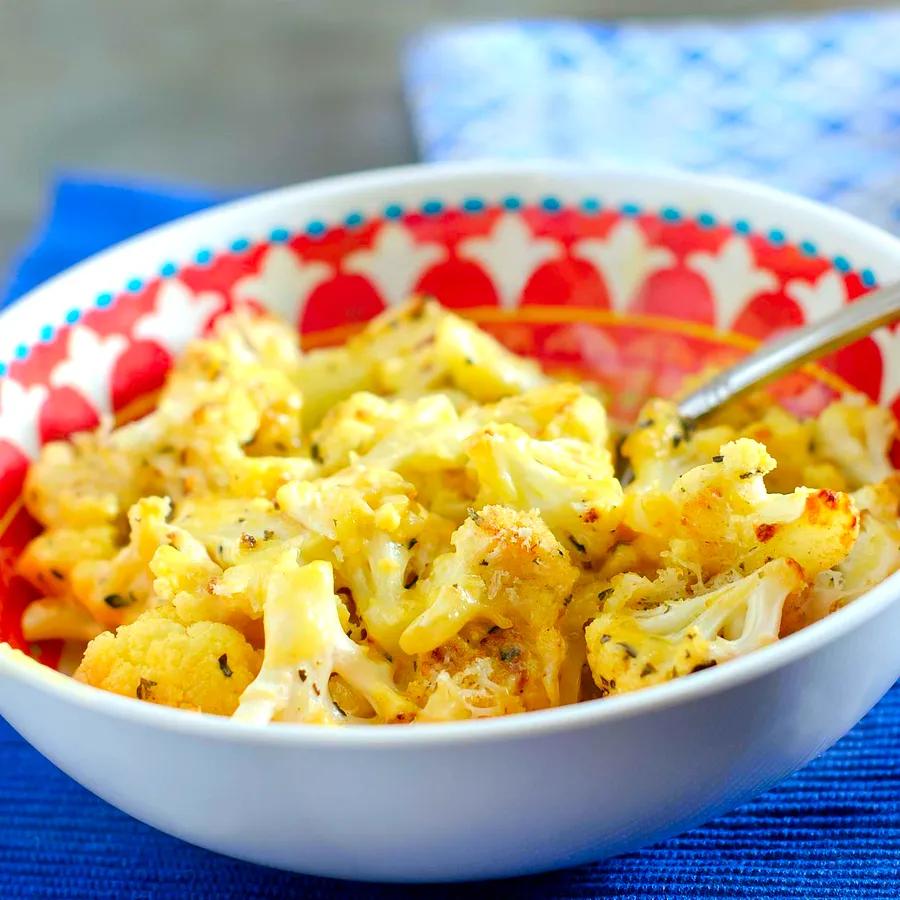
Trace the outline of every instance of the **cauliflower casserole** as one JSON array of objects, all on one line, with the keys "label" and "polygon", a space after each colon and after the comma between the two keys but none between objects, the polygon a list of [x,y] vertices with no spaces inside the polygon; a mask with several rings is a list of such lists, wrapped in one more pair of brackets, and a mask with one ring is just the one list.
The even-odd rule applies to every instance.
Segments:
[{"label": "cauliflower casserole", "polygon": [[533,362],[513,355],[483,331],[432,303],[414,301],[379,317],[343,347],[301,353],[294,330],[271,318],[242,310],[220,319],[209,337],[193,342],[171,372],[154,413],[120,428],[106,427],[46,446],[28,474],[24,500],[45,530],[27,546],[17,568],[42,594],[23,613],[25,637],[89,642],[74,677],[93,686],[148,702],[228,716],[247,722],[379,723],[432,722],[507,715],[637,690],[716,665],[775,641],[853,600],[900,567],[900,482],[887,459],[895,424],[887,411],[851,397],[831,405],[817,419],[799,420],[762,396],[732,406],[695,429],[687,427],[670,401],[651,400],[620,449],[636,475],[625,490],[613,474],[616,439],[595,388],[551,379]]}]

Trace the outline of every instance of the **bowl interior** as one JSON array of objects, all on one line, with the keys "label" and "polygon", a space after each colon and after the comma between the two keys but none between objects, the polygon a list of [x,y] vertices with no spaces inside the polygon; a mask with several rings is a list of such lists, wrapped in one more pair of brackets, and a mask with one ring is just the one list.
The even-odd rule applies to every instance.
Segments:
[{"label": "bowl interior", "polygon": [[[151,278],[131,276],[118,291],[101,281],[82,280],[55,322],[38,296],[24,299],[14,318],[4,315],[9,355],[0,362],[0,638],[56,667],[63,649],[58,641],[28,646],[18,628],[21,609],[35,594],[14,572],[15,556],[39,528],[22,509],[20,494],[29,461],[42,444],[94,426],[106,415],[124,421],[147,412],[176,354],[218,316],[240,302],[263,305],[296,324],[307,348],[338,343],[377,313],[415,293],[426,294],[476,320],[513,350],[539,358],[549,369],[595,379],[605,389],[613,415],[627,420],[648,395],[671,395],[688,375],[730,363],[772,333],[810,321],[860,297],[877,284],[875,274],[842,253],[822,253],[809,234],[788,235],[791,215],[785,212],[785,227],[756,231],[733,197],[717,206],[715,195],[685,204],[683,193],[654,188],[655,203],[622,202],[620,191],[578,192],[568,181],[558,195],[539,182],[496,179],[491,190],[470,190],[464,177],[442,193],[429,181],[393,194],[388,176],[373,202],[349,189],[332,191],[326,202],[283,204],[280,225],[261,227],[262,217],[236,209],[226,217],[227,240],[213,244],[201,220],[169,241],[154,239],[125,246],[108,269],[157,272]],[[900,335],[884,330],[837,353],[817,366],[783,380],[774,390],[779,400],[801,414],[813,414],[840,392],[851,387],[900,414]],[[842,237],[833,225],[823,226],[831,246]],[[67,276],[42,291],[65,294]],[[279,209],[276,194],[267,205],[268,222]]]}]

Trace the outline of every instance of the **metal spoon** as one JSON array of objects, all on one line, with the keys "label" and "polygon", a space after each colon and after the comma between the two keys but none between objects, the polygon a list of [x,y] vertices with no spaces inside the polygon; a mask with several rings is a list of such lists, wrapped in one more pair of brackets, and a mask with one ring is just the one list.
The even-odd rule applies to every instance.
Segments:
[{"label": "metal spoon", "polygon": [[[679,414],[687,423],[693,423],[729,401],[759,388],[805,364],[847,345],[881,327],[900,320],[900,282],[878,290],[826,317],[802,328],[790,331],[763,345],[733,366],[723,371],[682,399],[678,405]],[[620,480],[624,486],[632,480],[633,473],[626,459],[620,458]]]}]

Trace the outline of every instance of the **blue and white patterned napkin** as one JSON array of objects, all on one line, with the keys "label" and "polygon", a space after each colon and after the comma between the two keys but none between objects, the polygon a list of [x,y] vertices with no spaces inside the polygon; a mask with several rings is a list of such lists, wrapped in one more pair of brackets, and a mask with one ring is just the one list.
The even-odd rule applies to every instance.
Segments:
[{"label": "blue and white patterned napkin", "polygon": [[618,24],[559,22],[500,23],[434,30],[421,35],[406,49],[405,68],[407,94],[422,155],[429,160],[542,157],[669,166],[754,179],[833,204],[900,233],[900,10],[745,22],[625,22]]}]

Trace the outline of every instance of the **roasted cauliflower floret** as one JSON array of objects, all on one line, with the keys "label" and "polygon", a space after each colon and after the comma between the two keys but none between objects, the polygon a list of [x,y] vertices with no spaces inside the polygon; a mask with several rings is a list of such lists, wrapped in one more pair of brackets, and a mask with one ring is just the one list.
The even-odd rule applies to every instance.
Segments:
[{"label": "roasted cauliflower floret", "polygon": [[516,355],[507,350],[496,340],[473,324],[452,315],[447,315],[439,322],[435,337],[435,355],[446,369],[452,384],[480,402],[489,402],[514,395],[546,383],[547,379],[536,362]]},{"label": "roasted cauliflower floret", "polygon": [[504,629],[486,624],[475,624],[465,627],[461,633],[439,647],[416,658],[415,677],[406,685],[406,693],[422,708],[417,717],[418,722],[443,721],[499,716],[547,707],[551,702],[545,683],[544,662],[528,640],[514,628]]},{"label": "roasted cauliflower floret", "polygon": [[424,607],[423,612],[406,628],[400,639],[400,648],[409,655],[429,653],[449,641],[471,622],[485,622],[503,629],[514,628],[527,648],[540,660],[544,690],[553,703],[558,698],[558,675],[564,648],[557,624],[578,572],[564,550],[535,511],[523,512],[500,506],[489,506],[471,515],[452,535],[453,551],[438,557],[428,578],[416,585],[415,591]]},{"label": "roasted cauliflower floret", "polygon": [[596,684],[604,694],[623,693],[666,681],[733,658],[777,640],[785,601],[793,594],[802,590],[806,584],[802,569],[791,559],[772,560],[754,573],[713,591],[661,601],[652,584],[637,575],[617,575],[601,612],[586,629],[589,665]]},{"label": "roasted cauliflower floret", "polygon": [[361,391],[330,411],[312,437],[312,456],[322,462],[322,474],[329,474],[351,465],[358,465],[395,470],[415,486],[422,502],[438,514],[463,516],[474,500],[475,486],[467,471],[462,441],[475,427],[470,421],[461,422],[452,402],[443,394],[430,395],[414,401],[399,399],[386,400]]},{"label": "roasted cauliflower floret", "polygon": [[[559,625],[566,644],[566,652],[560,675],[560,700],[564,705],[599,696],[588,665],[585,629],[604,609],[608,597],[614,592],[610,578],[599,573],[582,572],[566,603],[565,610]],[[685,596],[688,592],[688,579],[683,571],[675,568],[658,569],[643,578],[630,570],[623,578],[632,579],[628,584],[640,585],[641,605],[649,606],[666,602],[673,598]]]},{"label": "roasted cauliflower floret", "polygon": [[259,365],[280,371],[291,377],[295,376],[303,361],[297,331],[287,323],[274,316],[242,305],[229,314],[218,317],[213,327],[213,333],[230,357],[247,365]]},{"label": "roasted cauliflower floret", "polygon": [[873,588],[900,569],[900,478],[896,473],[882,482],[862,488],[852,494],[860,513],[860,527],[859,534],[849,554],[834,568],[819,573],[809,594],[798,599],[798,603],[786,612],[783,633],[790,633],[837,610]]},{"label": "roasted cauliflower floret", "polygon": [[331,559],[340,585],[350,590],[354,604],[369,634],[391,654],[398,650],[400,633],[421,610],[418,595],[410,590],[424,571],[423,554],[438,554],[448,547],[452,525],[431,514],[415,500],[415,489],[396,472],[355,466],[329,477],[307,482],[294,482],[279,491],[278,501],[282,509],[309,531],[332,544]]},{"label": "roasted cauliflower floret", "polygon": [[851,490],[886,479],[892,472],[888,454],[897,431],[897,424],[889,410],[871,404],[861,397],[852,397],[842,401],[831,404],[816,418],[816,449],[829,461],[836,465],[846,478]]},{"label": "roasted cauliflower floret", "polygon": [[21,620],[21,628],[23,636],[28,642],[57,639],[85,642],[89,641],[105,630],[105,626],[96,621],[85,608],[65,597],[54,596],[39,598],[29,603],[23,612]]},{"label": "roasted cauliflower floret", "polygon": [[27,546],[17,561],[16,569],[19,574],[40,590],[52,596],[62,596],[70,593],[71,589],[69,581],[72,570],[80,563],[89,560],[101,560],[113,558],[118,549],[118,529],[111,525],[97,525],[84,528],[51,528],[34,538]]},{"label": "roasted cauliflower floret", "polygon": [[161,607],[146,612],[129,625],[121,626],[115,633],[107,632],[96,637],[89,645],[75,676],[79,680],[115,693],[159,704],[221,715],[232,715],[241,695],[257,674],[260,662],[259,655],[240,633],[226,625],[214,622],[198,622],[187,626],[180,622],[171,607]]},{"label": "roasted cauliflower floret", "polygon": [[464,421],[471,421],[474,427],[496,424],[509,424],[517,426],[530,436],[542,440],[553,440],[559,438],[571,438],[608,449],[610,442],[609,424],[603,404],[580,385],[562,382],[544,385],[487,405],[470,407],[462,416]]},{"label": "roasted cauliflower floret", "polygon": [[137,502],[129,511],[130,538],[128,544],[109,559],[85,560],[73,566],[69,578],[72,595],[99,622],[110,628],[133,621],[155,600],[150,562],[160,545],[166,542],[169,528],[167,520],[171,512],[171,504],[166,498],[146,497]]},{"label": "roasted cauliflower floret", "polygon": [[681,418],[674,403],[660,399],[652,399],[643,406],[639,414],[637,423],[621,445],[621,453],[631,464],[634,475],[634,483],[630,492],[636,494],[648,489],[669,489],[676,479],[693,467],[707,460],[716,453],[721,445],[735,437],[734,430],[727,426],[698,429]]},{"label": "roasted cauliflower floret", "polygon": [[342,629],[330,564],[321,562],[300,566],[290,550],[272,568],[268,582],[264,608],[265,652],[259,675],[244,691],[233,717],[244,722],[298,721],[335,724],[345,721],[347,715],[332,699],[329,685],[332,674],[338,674],[349,687],[363,696],[373,709],[378,720],[384,722],[405,721],[413,716],[415,709],[394,687],[389,664],[350,639]]},{"label": "roasted cauliflower floret", "polygon": [[376,317],[363,332],[348,343],[348,352],[372,361],[372,379],[377,393],[409,397],[420,396],[424,391],[457,390],[480,402],[488,402],[512,395],[547,382],[536,362],[515,355],[486,333],[431,301],[415,299],[409,303]]},{"label": "roasted cauliflower floret", "polygon": [[331,407],[311,436],[311,457],[322,465],[322,475],[331,474],[349,465],[359,456],[371,449],[383,435],[394,429],[408,415],[411,403],[401,400],[388,400],[366,391],[358,391],[343,401]]},{"label": "roasted cauliflower floret", "polygon": [[521,510],[537,509],[550,530],[567,549],[589,560],[599,560],[614,543],[622,514],[623,491],[613,475],[608,450],[567,438],[544,441],[533,439],[514,425],[486,426],[468,440],[466,447],[479,482],[478,505],[502,504]]},{"label": "roasted cauliflower floret", "polygon": [[667,558],[703,578],[722,574],[752,571],[773,558],[794,558],[810,577],[839,563],[851,549],[858,533],[858,514],[850,495],[838,492],[800,488],[788,495],[768,494],[763,478],[776,464],[762,445],[745,437],[725,444],[709,463],[695,467],[677,479],[668,493],[650,492],[641,495],[640,507],[631,507],[629,525],[652,542],[668,541]]},{"label": "roasted cauliflower floret", "polygon": [[776,467],[766,475],[766,485],[771,491],[787,493],[801,486],[836,490],[847,490],[847,480],[836,466],[823,457],[817,445],[817,421],[813,419],[800,420],[781,408],[772,406],[760,418],[744,428],[740,434],[763,444],[776,462]]},{"label": "roasted cauliflower floret", "polygon": [[172,520],[172,524],[185,530],[202,543],[213,561],[223,568],[246,561],[261,551],[298,537],[302,531],[301,526],[283,512],[277,509],[273,501],[261,497],[245,498],[207,496],[183,500]]},{"label": "roasted cauliflower floret", "polygon": [[74,434],[69,442],[51,442],[43,447],[39,456],[29,467],[23,493],[25,504],[31,515],[45,526],[81,528],[121,524],[129,507],[146,492],[138,458],[133,454],[119,450],[108,429],[101,429],[96,432]]}]

